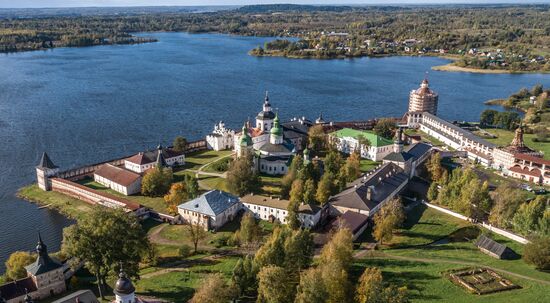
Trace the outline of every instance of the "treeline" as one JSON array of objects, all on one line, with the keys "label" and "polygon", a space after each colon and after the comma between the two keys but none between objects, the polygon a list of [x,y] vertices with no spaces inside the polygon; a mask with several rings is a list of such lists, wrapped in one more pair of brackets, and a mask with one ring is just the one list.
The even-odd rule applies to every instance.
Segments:
[{"label": "treeline", "polygon": [[[96,16],[17,19],[0,19],[0,51],[7,51],[43,48],[42,43],[50,43],[55,46],[64,46],[63,39],[68,40],[81,36],[99,41],[107,39],[111,43],[115,43],[114,37],[128,37],[134,32],[173,31],[202,32],[214,32],[260,36],[289,36],[311,39],[318,37],[320,32],[346,32],[350,34],[349,39],[360,44],[367,38],[376,41],[401,41],[414,38],[418,40],[417,48],[465,50],[486,47],[498,48],[511,53],[523,52],[530,54],[546,49],[550,43],[550,18],[546,18],[550,10],[550,5],[533,5],[532,6],[456,7],[443,6],[394,8],[372,7],[349,10],[345,7],[326,9],[319,7],[283,6],[279,8],[269,7],[250,7],[232,11],[223,11],[203,13],[163,13],[132,16]],[[395,44],[381,43],[379,53],[394,53]],[[263,13],[277,8],[281,13]],[[13,35],[21,35],[18,41],[13,41]],[[25,46],[26,43],[34,43],[32,47]]]},{"label": "treeline", "polygon": [[432,182],[428,192],[428,199],[434,203],[447,207],[480,222],[489,222],[493,225],[514,231],[525,236],[532,237],[538,236],[543,237],[550,237],[550,202],[547,196],[541,195],[531,200],[526,192],[507,183],[501,185],[491,192],[487,181],[481,181],[475,172],[468,168],[464,169],[454,169],[451,174],[441,166],[441,157],[435,153],[426,164]]}]

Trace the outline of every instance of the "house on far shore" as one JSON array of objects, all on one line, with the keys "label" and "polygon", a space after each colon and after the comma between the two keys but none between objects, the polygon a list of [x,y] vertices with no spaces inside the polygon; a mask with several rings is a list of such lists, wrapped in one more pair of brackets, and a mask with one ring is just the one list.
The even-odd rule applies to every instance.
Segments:
[{"label": "house on far shore", "polygon": [[235,218],[241,208],[239,198],[223,191],[217,190],[211,190],[190,201],[184,203],[178,206],[178,211],[185,223],[192,224],[198,224],[204,227],[205,230],[218,229]]},{"label": "house on far shore", "polygon": [[499,243],[488,237],[484,235],[480,235],[480,236],[475,243],[475,246],[479,248],[482,252],[491,256],[498,259],[514,259],[518,256],[514,251],[505,245]]}]

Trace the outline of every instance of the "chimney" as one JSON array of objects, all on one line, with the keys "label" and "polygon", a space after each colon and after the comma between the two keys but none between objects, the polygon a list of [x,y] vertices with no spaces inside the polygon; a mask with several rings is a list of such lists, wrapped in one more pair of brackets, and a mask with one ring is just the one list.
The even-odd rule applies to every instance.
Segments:
[{"label": "chimney", "polygon": [[367,189],[366,199],[368,200],[372,200],[372,197],[374,190],[370,185]]}]

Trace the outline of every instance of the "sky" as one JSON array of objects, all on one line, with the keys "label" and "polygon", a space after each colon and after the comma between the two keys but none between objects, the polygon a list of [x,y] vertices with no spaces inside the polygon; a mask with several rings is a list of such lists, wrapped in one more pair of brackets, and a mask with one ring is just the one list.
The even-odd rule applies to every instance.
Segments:
[{"label": "sky", "polygon": [[103,7],[110,6],[168,6],[172,5],[191,6],[218,5],[238,5],[259,4],[282,3],[309,4],[407,4],[433,4],[456,3],[475,3],[480,4],[503,3],[550,3],[550,0],[452,0],[281,0],[277,1],[269,0],[0,0],[0,8],[34,8],[38,7],[42,8],[47,7],[78,7],[99,6]]}]

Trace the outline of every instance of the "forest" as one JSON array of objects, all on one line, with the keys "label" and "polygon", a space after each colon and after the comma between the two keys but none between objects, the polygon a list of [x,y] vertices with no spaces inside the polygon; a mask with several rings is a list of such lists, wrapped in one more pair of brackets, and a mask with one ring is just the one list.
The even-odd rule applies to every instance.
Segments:
[{"label": "forest", "polygon": [[[136,38],[131,33],[140,32],[169,31],[198,33],[203,32],[214,32],[250,36],[293,37],[298,39],[289,43],[276,43],[283,47],[268,49],[261,45],[252,53],[258,55],[273,55],[328,58],[361,56],[434,54],[438,55],[455,56],[457,65],[483,69],[550,70],[550,9],[550,5],[453,6],[366,7],[285,5],[244,6],[236,9],[197,13],[180,11],[156,13],[138,13],[131,15],[62,16],[25,18],[7,17],[0,19],[0,52],[12,52],[64,46],[85,46],[89,45],[150,42],[155,40]],[[335,36],[326,33],[343,33]]]}]

